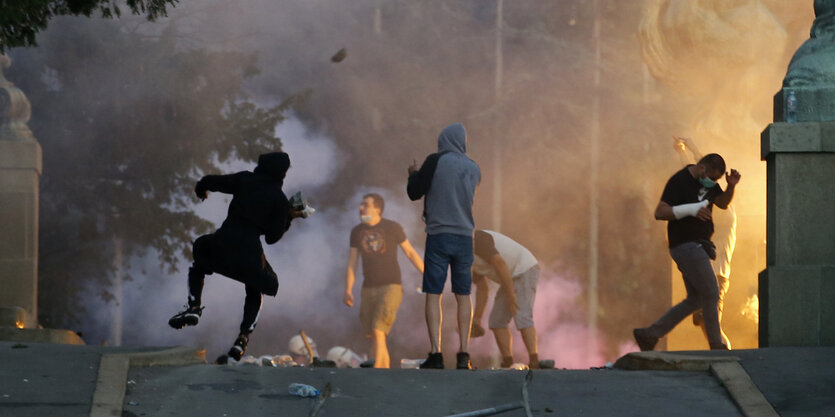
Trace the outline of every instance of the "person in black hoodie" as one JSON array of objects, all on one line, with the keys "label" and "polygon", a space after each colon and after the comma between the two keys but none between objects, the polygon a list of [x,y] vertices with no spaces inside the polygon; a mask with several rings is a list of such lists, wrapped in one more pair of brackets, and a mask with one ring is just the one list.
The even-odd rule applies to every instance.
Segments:
[{"label": "person in black hoodie", "polygon": [[267,245],[276,243],[289,228],[293,218],[302,217],[302,212],[292,208],[281,188],[290,163],[288,154],[281,152],[261,154],[254,172],[244,171],[227,175],[207,175],[200,179],[194,189],[198,198],[205,201],[209,190],[233,195],[226,218],[219,229],[214,233],[201,236],[193,244],[193,263],[188,272],[188,308],[169,319],[169,325],[176,329],[197,325],[202,314],[201,297],[205,276],[218,273],[244,284],[246,293],[243,316],[239,334],[229,352],[217,359],[217,363],[226,363],[229,357],[239,361],[246,349],[249,336],[256,326],[264,294],[275,297],[279,285],[277,276],[265,258],[259,237],[264,234]]}]

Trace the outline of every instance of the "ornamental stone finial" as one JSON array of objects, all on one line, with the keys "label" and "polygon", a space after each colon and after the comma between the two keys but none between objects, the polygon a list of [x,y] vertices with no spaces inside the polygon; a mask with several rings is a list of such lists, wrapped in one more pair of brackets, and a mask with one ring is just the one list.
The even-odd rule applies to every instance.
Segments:
[{"label": "ornamental stone finial", "polygon": [[811,38],[804,43],[796,52],[791,62],[786,76],[783,83],[783,87],[835,87],[835,0],[814,0],[814,6],[816,17],[811,32]]},{"label": "ornamental stone finial", "polygon": [[3,68],[8,68],[11,64],[11,59],[3,53],[0,57],[0,141],[36,141],[27,124],[31,115],[31,108],[30,103],[23,92],[12,83],[6,80],[2,72]]}]

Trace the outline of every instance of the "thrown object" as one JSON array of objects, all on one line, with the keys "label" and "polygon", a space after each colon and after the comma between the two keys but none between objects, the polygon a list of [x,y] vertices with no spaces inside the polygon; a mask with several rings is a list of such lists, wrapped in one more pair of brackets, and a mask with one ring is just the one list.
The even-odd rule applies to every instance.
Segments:
[{"label": "thrown object", "polygon": [[331,61],[335,63],[338,63],[344,60],[347,56],[347,52],[345,48],[341,48],[338,52],[331,57]]}]

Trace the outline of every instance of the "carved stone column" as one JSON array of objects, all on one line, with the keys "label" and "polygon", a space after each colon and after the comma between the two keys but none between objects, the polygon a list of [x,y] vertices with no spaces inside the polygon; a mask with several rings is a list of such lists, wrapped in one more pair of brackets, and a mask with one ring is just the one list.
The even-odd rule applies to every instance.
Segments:
[{"label": "carved stone column", "polygon": [[2,69],[11,65],[10,58],[0,54],[0,326],[14,326],[20,328],[37,327],[37,295],[39,179],[42,169],[41,148],[27,125],[30,115],[30,104],[24,93],[3,77]]},{"label": "carved stone column", "polygon": [[[774,104],[774,121],[762,134],[762,159],[767,162],[767,269],[760,274],[760,346],[835,346],[835,0],[814,0],[816,18],[811,31],[811,38],[799,48],[792,60],[781,91],[776,94]],[[786,123],[786,99],[792,91],[797,99],[796,123]]]}]

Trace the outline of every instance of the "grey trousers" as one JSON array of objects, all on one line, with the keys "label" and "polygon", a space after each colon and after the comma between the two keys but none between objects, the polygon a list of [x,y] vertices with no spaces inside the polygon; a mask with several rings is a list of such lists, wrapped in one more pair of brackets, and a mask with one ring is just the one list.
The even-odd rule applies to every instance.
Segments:
[{"label": "grey trousers", "polygon": [[718,311],[719,291],[716,278],[709,258],[699,243],[693,242],[688,242],[670,249],[670,254],[682,274],[687,294],[687,298],[671,308],[660,318],[647,329],[650,336],[660,338],[664,336],[689,315],[701,309],[702,310],[707,336],[711,349],[726,349],[721,334]]}]

